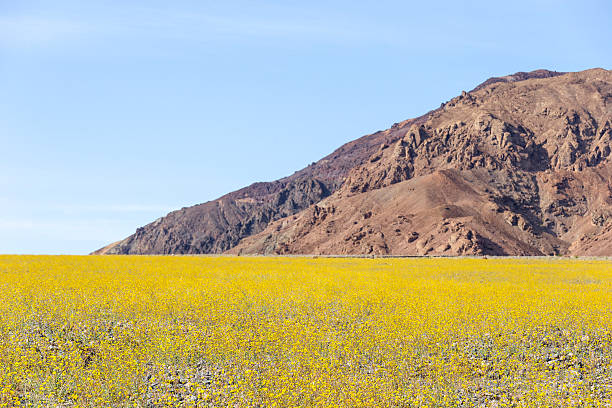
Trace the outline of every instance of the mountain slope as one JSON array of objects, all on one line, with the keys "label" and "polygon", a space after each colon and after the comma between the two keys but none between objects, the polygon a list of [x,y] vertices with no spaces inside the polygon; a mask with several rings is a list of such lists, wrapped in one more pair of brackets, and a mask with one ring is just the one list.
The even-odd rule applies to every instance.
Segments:
[{"label": "mountain slope", "polygon": [[[222,253],[244,242],[237,250],[246,253],[259,253],[264,251],[244,238],[263,232],[271,223],[280,220],[285,222],[294,215],[310,211],[321,201],[375,190],[442,169],[468,170],[475,166],[498,170],[518,168],[522,171],[533,171],[524,166],[545,167],[540,160],[549,160],[542,156],[552,144],[544,148],[534,140],[530,145],[522,135],[522,130],[540,134],[541,130],[528,123],[520,124],[525,112],[513,112],[513,98],[530,98],[528,91],[525,95],[504,95],[508,89],[524,82],[557,80],[567,76],[562,73],[541,70],[491,79],[421,117],[395,124],[390,129],[365,136],[344,145],[328,156],[288,177],[270,183],[256,183],[213,201],[176,211],[137,230],[135,234],[123,240],[100,249],[94,253],[125,254],[155,254]],[[489,100],[497,101],[496,108],[511,116],[504,119],[491,106],[480,109],[488,114],[478,118],[482,130],[474,130],[471,122],[468,127],[461,117],[474,121],[474,113]],[[554,117],[581,103],[563,97],[553,106],[559,110],[546,111],[544,116]],[[278,247],[267,247],[266,252],[305,252],[304,248],[285,249],[285,243],[279,243]],[[562,162],[575,154],[572,144],[558,147],[566,153],[556,155]],[[546,251],[563,251],[566,245],[551,238]],[[475,142],[483,132],[491,134],[495,141],[481,146]],[[500,156],[495,150],[495,143],[503,144],[505,149]],[[432,137],[432,127],[446,135]],[[532,207],[527,214],[534,223],[535,211]],[[512,167],[502,166],[507,159],[513,162]],[[516,104],[532,109],[530,102]],[[605,146],[600,146],[598,155],[605,153]],[[550,231],[551,237],[557,237],[556,232]],[[472,151],[476,146],[484,151]],[[505,150],[507,144],[515,147]],[[594,156],[588,160],[601,160]],[[453,137],[462,134],[470,137]],[[521,201],[530,198],[520,196]],[[459,118],[453,122],[452,115]]]},{"label": "mountain slope", "polygon": [[521,75],[493,79],[471,91],[449,101],[420,124],[412,124],[396,142],[382,145],[365,163],[350,170],[343,185],[330,196],[299,214],[272,223],[265,231],[244,240],[229,253],[396,254],[430,254],[447,255],[470,254],[529,255],[557,254],[612,255],[612,172],[610,156],[612,145],[612,73],[601,68],[554,77],[543,75],[521,80]]}]

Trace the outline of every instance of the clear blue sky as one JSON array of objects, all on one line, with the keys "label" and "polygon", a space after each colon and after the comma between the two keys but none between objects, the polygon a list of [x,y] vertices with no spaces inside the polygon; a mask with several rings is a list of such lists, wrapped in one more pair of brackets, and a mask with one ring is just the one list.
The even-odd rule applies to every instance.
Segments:
[{"label": "clear blue sky", "polygon": [[543,68],[571,72],[594,67],[612,68],[612,7],[608,1],[440,1],[436,2],[374,1],[89,1],[0,1],[0,134],[3,155],[0,164],[0,253],[85,253],[133,233],[136,228],[163,215],[170,210],[203,202],[253,182],[278,179],[318,159],[345,142],[421,114],[491,76]]}]

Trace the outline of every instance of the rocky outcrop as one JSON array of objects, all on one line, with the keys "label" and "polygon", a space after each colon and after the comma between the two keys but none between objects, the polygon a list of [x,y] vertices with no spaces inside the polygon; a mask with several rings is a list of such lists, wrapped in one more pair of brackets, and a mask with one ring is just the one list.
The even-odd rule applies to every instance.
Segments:
[{"label": "rocky outcrop", "polygon": [[[343,187],[347,192],[357,193],[383,187],[441,169],[469,169],[483,167],[492,170],[518,170],[532,172],[564,169],[578,171],[595,166],[609,158],[612,147],[610,108],[606,105],[610,84],[595,81],[591,83],[581,82],[580,76],[609,78],[609,71],[593,70],[581,75],[573,74],[543,81],[534,80],[518,83],[495,84],[496,90],[486,87],[469,94],[465,93],[445,104],[443,108],[431,114],[426,122],[412,126],[392,145],[382,144],[366,163],[351,170]],[[576,99],[585,102],[577,105]]]}]

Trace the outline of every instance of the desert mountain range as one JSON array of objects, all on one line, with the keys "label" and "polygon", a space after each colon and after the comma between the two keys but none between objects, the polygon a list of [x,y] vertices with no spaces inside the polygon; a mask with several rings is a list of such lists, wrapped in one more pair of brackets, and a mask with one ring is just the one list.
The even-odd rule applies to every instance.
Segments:
[{"label": "desert mountain range", "polygon": [[482,255],[612,255],[612,70],[592,69],[583,72],[564,73],[542,70],[489,79],[469,92],[465,92],[423,116],[394,124],[390,129],[361,137],[342,146],[328,156],[288,177],[273,182],[257,183],[209,202],[175,211],[137,230],[133,235],[94,252],[100,254],[192,254],[215,253],[254,254]]}]

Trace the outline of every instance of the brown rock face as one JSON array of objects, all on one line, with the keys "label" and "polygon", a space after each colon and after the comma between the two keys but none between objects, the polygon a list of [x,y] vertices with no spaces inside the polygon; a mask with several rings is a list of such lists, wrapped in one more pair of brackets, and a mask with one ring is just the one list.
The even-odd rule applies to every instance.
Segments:
[{"label": "brown rock face", "polygon": [[531,255],[554,254],[612,255],[612,72],[600,68],[576,73],[564,74],[542,70],[491,79],[419,118],[395,124],[391,129],[363,137],[343,146],[330,155],[291,176],[272,183],[258,183],[210,202],[174,212],[140,229],[132,236],[102,249],[98,253],[210,253],[331,254],[451,255]]},{"label": "brown rock face", "polygon": [[427,120],[404,127],[403,134],[394,142],[381,144],[368,160],[350,170],[342,186],[330,196],[295,216],[274,222],[263,232],[243,240],[231,253],[389,254],[394,255],[464,255],[468,254],[525,255],[612,255],[612,104],[612,72],[599,69],[563,75],[540,75],[530,79],[495,80],[453,99],[428,116]]}]

